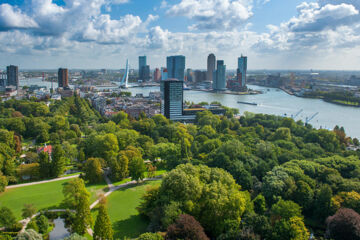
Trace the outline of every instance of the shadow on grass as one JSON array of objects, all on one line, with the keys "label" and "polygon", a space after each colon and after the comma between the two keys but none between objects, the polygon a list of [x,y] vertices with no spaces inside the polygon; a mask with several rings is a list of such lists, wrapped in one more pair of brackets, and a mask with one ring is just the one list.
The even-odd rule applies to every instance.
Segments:
[{"label": "shadow on grass", "polygon": [[132,215],[127,219],[115,222],[113,225],[114,235],[114,239],[122,239],[125,237],[133,238],[138,237],[138,236],[146,231],[148,224],[148,222],[143,218],[139,215]]}]

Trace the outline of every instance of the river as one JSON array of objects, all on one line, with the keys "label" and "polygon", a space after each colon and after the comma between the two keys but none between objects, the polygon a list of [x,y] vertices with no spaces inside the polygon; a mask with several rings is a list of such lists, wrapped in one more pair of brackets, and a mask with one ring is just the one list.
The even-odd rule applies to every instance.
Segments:
[{"label": "river", "polygon": [[[257,113],[272,114],[282,116],[289,116],[294,115],[302,109],[304,110],[294,119],[304,121],[308,118],[318,113],[309,123],[318,128],[333,129],[335,125],[343,126],[348,136],[360,138],[360,128],[359,124],[360,118],[360,108],[354,107],[343,106],[325,102],[320,99],[314,99],[302,98],[290,95],[278,89],[249,85],[248,87],[254,90],[261,90],[265,94],[253,95],[235,95],[197,91],[190,90],[184,92],[184,100],[196,103],[204,101],[209,102],[217,101],[226,106],[239,109],[241,115],[246,111]],[[137,93],[143,93],[145,97],[152,91],[159,91],[159,87],[146,87],[142,88],[129,88],[128,90],[134,95]],[[41,79],[32,79],[30,80],[20,80],[20,86],[33,84],[44,85],[50,87],[51,83],[47,82],[42,82]],[[254,102],[258,104],[257,106],[236,103],[237,101],[250,102]]]},{"label": "river", "polygon": [[[317,128],[333,129],[336,125],[343,126],[348,136],[360,138],[360,108],[354,107],[343,106],[325,102],[320,99],[315,99],[303,98],[289,95],[281,90],[273,88],[268,88],[251,85],[247,86],[254,90],[260,90],[264,92],[264,94],[252,95],[235,95],[197,91],[184,91],[184,100],[198,103],[203,101],[208,102],[218,101],[225,106],[239,109],[241,115],[246,111],[255,113],[272,114],[282,116],[294,116],[302,109],[303,111],[294,120],[302,120],[304,123],[308,117],[309,118],[315,114],[318,113],[309,123]],[[129,91],[133,94],[142,93],[146,96],[151,91],[159,91],[159,87],[150,87],[148,88],[129,88]],[[257,106],[236,103],[239,101],[248,102],[254,102],[258,104]]]}]

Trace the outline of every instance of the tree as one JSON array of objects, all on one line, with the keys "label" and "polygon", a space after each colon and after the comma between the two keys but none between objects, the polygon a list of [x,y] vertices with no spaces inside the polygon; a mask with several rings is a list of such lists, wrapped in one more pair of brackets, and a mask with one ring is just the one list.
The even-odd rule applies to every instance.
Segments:
[{"label": "tree", "polygon": [[323,222],[330,214],[331,208],[332,190],[330,186],[328,185],[322,185],[316,192],[316,194],[314,204],[314,213],[315,215],[319,220]]},{"label": "tree", "polygon": [[16,219],[12,211],[7,207],[3,207],[1,208],[0,209],[0,225],[6,228],[10,228],[11,227],[15,224],[16,224]]},{"label": "tree", "polygon": [[360,239],[360,215],[353,210],[347,208],[343,208],[338,210],[335,215],[328,217],[326,221],[327,227],[326,233],[327,237],[336,240],[347,240]]},{"label": "tree", "polygon": [[164,239],[160,234],[156,233],[144,233],[140,235],[137,239],[138,240],[162,240]]},{"label": "tree", "polygon": [[165,237],[166,240],[175,240],[179,239],[196,240],[209,240],[209,239],[204,232],[204,230],[198,221],[193,217],[189,215],[185,214],[181,215],[180,215],[179,219],[173,224],[168,227],[166,236]]},{"label": "tree", "polygon": [[41,234],[37,233],[36,231],[32,229],[28,229],[23,232],[19,233],[19,234],[16,239],[19,240],[41,240],[43,239]]},{"label": "tree", "polygon": [[[184,213],[193,215],[201,224],[205,229],[208,234],[212,237],[216,237],[224,231],[228,220],[233,222],[239,226],[243,214],[245,210],[246,205],[249,204],[246,192],[239,191],[239,185],[236,184],[234,178],[227,172],[221,169],[215,168],[210,168],[204,165],[194,166],[190,164],[181,165],[164,176],[158,195],[155,191],[147,197],[147,200],[158,199],[151,203],[142,203],[140,209],[146,211],[145,215],[150,216],[152,222],[156,227],[165,214],[165,210],[172,210],[168,213],[175,213],[179,210]],[[178,202],[178,208],[167,208],[173,202]],[[169,214],[170,217],[175,214]]]},{"label": "tree", "polygon": [[37,212],[35,206],[32,204],[24,204],[24,208],[22,210],[22,217],[25,218],[29,218],[31,217]]},{"label": "tree", "polygon": [[303,222],[302,218],[296,216],[289,219],[290,220],[282,219],[280,221],[276,221],[273,227],[272,235],[272,239],[275,240],[308,240],[310,236],[310,235]]},{"label": "tree", "polygon": [[49,227],[49,223],[47,217],[45,215],[41,215],[37,217],[36,222],[37,225],[40,233],[46,233]]},{"label": "tree", "polygon": [[94,228],[94,235],[93,235],[95,240],[112,240],[113,238],[113,231],[111,223],[105,204],[100,204],[97,217]]},{"label": "tree", "polygon": [[260,195],[257,195],[255,199],[253,200],[254,208],[255,212],[259,214],[264,214],[266,210],[266,203],[265,198],[262,194],[258,194]]},{"label": "tree", "polygon": [[32,219],[28,224],[26,228],[27,229],[32,229],[36,231],[37,233],[39,230],[39,228],[38,227],[35,219]]},{"label": "tree", "polygon": [[73,233],[75,234],[72,234],[68,237],[67,237],[62,240],[87,240],[87,238],[85,237],[83,237],[77,234],[78,233]]},{"label": "tree", "polygon": [[73,209],[80,204],[80,200],[81,196],[84,196],[88,198],[90,197],[90,195],[85,186],[84,181],[85,180],[78,178],[76,178],[70,181],[63,187],[64,203],[68,208],[72,208]]},{"label": "tree", "polygon": [[91,226],[93,221],[92,218],[90,210],[89,195],[81,194],[79,197],[78,202],[76,206],[76,214],[75,219],[73,225],[74,232],[79,233],[77,234],[84,235],[86,232],[87,228]]},{"label": "tree", "polygon": [[54,145],[52,152],[52,164],[51,162],[52,171],[51,169],[52,175],[53,177],[57,177],[61,175],[64,172],[66,164],[66,160],[64,156],[65,154],[61,146],[62,145],[56,144],[58,145]]},{"label": "tree", "polygon": [[49,154],[45,152],[41,152],[39,155],[39,173],[41,178],[47,178],[51,176],[51,164],[49,156]]},{"label": "tree", "polygon": [[288,220],[293,217],[302,217],[301,211],[301,207],[297,204],[291,201],[285,201],[281,199],[277,202],[277,203],[272,206],[271,210],[271,214],[274,219],[283,219]]},{"label": "tree", "polygon": [[130,160],[129,168],[130,178],[131,176],[132,180],[136,180],[137,181],[142,180],[145,178],[146,166],[142,158],[136,158],[131,161]]},{"label": "tree", "polygon": [[8,183],[7,178],[4,176],[3,175],[1,171],[0,172],[0,193],[5,191],[5,189]]},{"label": "tree", "polygon": [[86,162],[84,168],[85,175],[85,179],[89,181],[91,183],[100,183],[103,178],[103,171],[101,166],[101,162],[104,160],[97,158],[89,158]]},{"label": "tree", "polygon": [[112,177],[116,180],[121,180],[128,176],[129,174],[128,166],[129,164],[129,160],[127,156],[123,154],[119,154],[116,158],[111,158],[109,166],[110,164],[111,173]]}]

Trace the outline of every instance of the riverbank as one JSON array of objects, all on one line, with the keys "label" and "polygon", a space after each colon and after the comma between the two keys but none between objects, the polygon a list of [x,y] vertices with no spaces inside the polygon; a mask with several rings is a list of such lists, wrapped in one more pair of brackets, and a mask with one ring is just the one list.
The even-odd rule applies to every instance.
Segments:
[{"label": "riverbank", "polygon": [[[324,101],[325,102],[334,104],[342,106],[351,107],[355,107],[360,108],[360,99],[359,102],[353,101],[347,101],[340,99],[329,99],[322,95],[301,95],[297,94],[289,89],[288,89],[281,87],[279,88],[275,88],[281,90],[287,94],[291,96],[300,97],[298,98],[315,99],[320,99]],[[259,86],[261,85],[257,85],[255,86]],[[263,87],[262,85],[261,87]]]},{"label": "riverbank", "polygon": [[222,94],[237,95],[254,95],[263,94],[263,92],[261,91],[256,91],[240,92],[225,90],[227,91],[218,91],[202,89],[191,89],[191,91],[196,91],[212,93],[218,94]]}]

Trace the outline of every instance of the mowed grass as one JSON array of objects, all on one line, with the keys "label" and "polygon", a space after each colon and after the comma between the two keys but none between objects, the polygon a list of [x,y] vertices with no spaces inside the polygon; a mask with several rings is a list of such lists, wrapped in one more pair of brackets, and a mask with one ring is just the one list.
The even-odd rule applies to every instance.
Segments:
[{"label": "mowed grass", "polygon": [[[64,180],[34,185],[16,188],[12,189],[8,189],[3,193],[0,194],[0,207],[6,206],[12,210],[18,220],[22,219],[21,215],[21,211],[25,204],[34,204],[37,210],[62,208],[61,203],[64,197],[62,191],[64,185],[73,179]],[[86,186],[91,195],[91,203],[96,200],[98,194],[102,193],[107,191],[107,186],[105,182],[95,185],[88,185]]]},{"label": "mowed grass", "polygon": [[[132,185],[126,188],[122,188],[114,192],[108,196],[107,202],[108,212],[113,226],[114,232],[114,239],[124,239],[125,237],[132,238],[138,237],[141,233],[145,232],[148,225],[148,223],[146,220],[139,216],[138,212],[136,209],[139,205],[142,197],[148,187],[153,186],[160,185],[161,180],[154,181],[148,181],[144,183],[137,185]],[[96,219],[97,209],[92,210],[94,220]]]},{"label": "mowed grass", "polygon": [[69,179],[64,180],[53,182],[45,183],[5,190],[5,192],[0,194],[0,207],[5,206],[11,209],[15,215],[18,220],[22,219],[21,214],[21,210],[24,206],[24,204],[34,204],[37,210],[49,208],[56,208],[60,204],[63,199],[62,189],[64,184],[71,180]]}]

